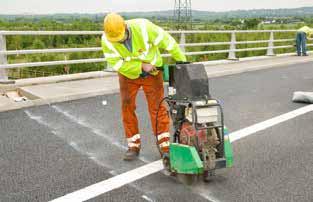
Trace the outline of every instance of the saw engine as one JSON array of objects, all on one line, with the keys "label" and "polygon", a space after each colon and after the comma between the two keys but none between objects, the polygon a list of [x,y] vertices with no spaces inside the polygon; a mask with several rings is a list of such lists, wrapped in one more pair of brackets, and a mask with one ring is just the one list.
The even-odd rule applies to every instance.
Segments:
[{"label": "saw engine", "polygon": [[205,170],[211,170],[215,168],[216,153],[217,151],[216,146],[220,143],[215,129],[204,129],[196,130],[191,123],[187,121],[182,124],[181,129],[179,136],[179,143],[185,145],[192,146],[197,148],[199,153],[202,154],[201,158],[204,162]]},{"label": "saw engine", "polygon": [[230,167],[232,162],[226,162],[224,144],[225,140],[224,135],[224,120],[222,108],[218,100],[212,99],[209,90],[209,83],[206,71],[202,64],[180,64],[169,67],[169,78],[168,97],[166,100],[169,106],[169,111],[173,122],[174,132],[172,143],[170,145],[170,170],[173,174],[182,175],[189,178],[202,174],[206,182],[210,176],[214,174],[215,169]]}]

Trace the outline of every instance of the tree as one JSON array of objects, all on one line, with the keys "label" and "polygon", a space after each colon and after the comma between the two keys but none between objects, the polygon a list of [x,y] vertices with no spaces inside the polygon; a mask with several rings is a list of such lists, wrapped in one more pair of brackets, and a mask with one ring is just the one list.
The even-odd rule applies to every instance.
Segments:
[{"label": "tree", "polygon": [[243,28],[246,29],[256,29],[261,21],[261,20],[256,18],[252,18],[250,19],[245,19],[244,22]]}]

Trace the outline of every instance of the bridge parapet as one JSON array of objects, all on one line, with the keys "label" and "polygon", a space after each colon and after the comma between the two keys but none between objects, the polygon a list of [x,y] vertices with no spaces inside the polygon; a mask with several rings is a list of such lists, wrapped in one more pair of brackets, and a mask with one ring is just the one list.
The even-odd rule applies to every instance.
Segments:
[{"label": "bridge parapet", "polygon": [[[186,30],[184,31],[168,31],[172,34],[177,36],[180,40],[180,45],[187,56],[194,56],[216,54],[223,53],[228,55],[227,59],[232,60],[237,60],[238,58],[236,54],[239,52],[253,51],[251,52],[260,51],[265,51],[267,56],[274,56],[277,49],[289,49],[294,48],[294,45],[275,45],[275,43],[281,43],[294,42],[295,38],[283,38],[275,39],[275,33],[295,33],[297,30],[221,30],[214,30],[190,31]],[[97,52],[101,51],[101,47],[71,48],[36,49],[20,50],[7,50],[6,45],[6,36],[19,35],[24,36],[28,35],[35,36],[49,36],[53,35],[55,36],[76,35],[80,36],[87,35],[101,35],[102,31],[0,31],[0,81],[8,81],[8,77],[6,73],[6,69],[12,69],[30,67],[52,66],[59,65],[63,65],[95,63],[100,63],[104,62],[104,58],[95,58],[83,59],[67,60],[67,59],[55,61],[26,62],[20,63],[8,63],[7,56],[14,55],[43,54],[54,53],[92,52]],[[198,34],[229,34],[230,41],[207,42],[197,43],[186,43],[186,35],[196,35]],[[243,41],[245,40],[237,41],[237,34],[252,34],[254,33],[262,33],[269,34],[269,38],[267,40],[263,40]],[[226,49],[198,51],[186,51],[187,48],[198,47],[205,47],[207,46],[230,46]],[[245,48],[237,48],[238,45],[248,45],[251,44],[267,44],[266,46]],[[169,57],[169,54],[163,54],[162,57]],[[308,46],[313,46],[313,44],[308,44]]]}]

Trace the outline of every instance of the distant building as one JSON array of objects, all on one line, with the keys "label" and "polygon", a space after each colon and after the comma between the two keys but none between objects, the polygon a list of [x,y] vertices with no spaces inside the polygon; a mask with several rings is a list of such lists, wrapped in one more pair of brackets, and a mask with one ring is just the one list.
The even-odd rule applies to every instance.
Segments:
[{"label": "distant building", "polygon": [[292,18],[276,18],[274,19],[267,19],[262,21],[261,24],[293,24],[302,23],[304,22],[298,19]]},{"label": "distant building", "polygon": [[262,24],[275,24],[278,22],[275,20],[265,20],[260,23]]}]

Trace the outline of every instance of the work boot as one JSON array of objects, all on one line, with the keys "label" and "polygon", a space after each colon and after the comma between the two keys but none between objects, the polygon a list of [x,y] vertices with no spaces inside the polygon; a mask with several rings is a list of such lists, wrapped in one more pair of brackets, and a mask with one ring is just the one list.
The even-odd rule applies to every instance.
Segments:
[{"label": "work boot", "polygon": [[140,150],[139,148],[129,148],[125,154],[123,160],[128,161],[132,161],[134,160],[139,156]]}]

